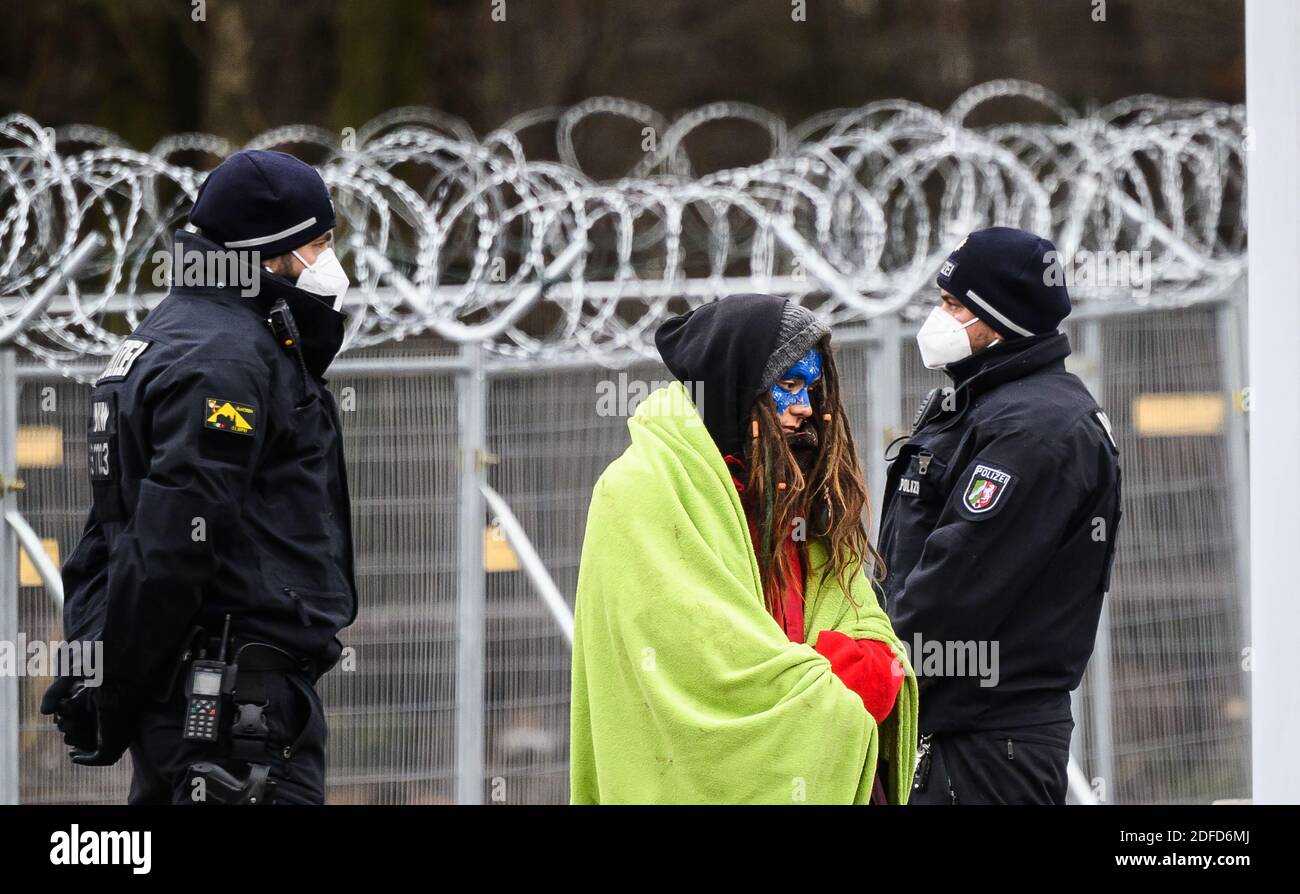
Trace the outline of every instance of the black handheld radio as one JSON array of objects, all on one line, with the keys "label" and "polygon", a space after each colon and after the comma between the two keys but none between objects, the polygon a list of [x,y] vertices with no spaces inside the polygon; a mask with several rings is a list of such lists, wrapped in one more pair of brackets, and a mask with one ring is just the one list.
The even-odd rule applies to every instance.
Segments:
[{"label": "black handheld radio", "polygon": [[187,702],[182,738],[191,741],[216,741],[219,735],[222,707],[223,685],[226,677],[227,665],[225,660],[230,628],[230,615],[226,615],[218,660],[199,659],[192,662],[187,679],[185,691]]}]

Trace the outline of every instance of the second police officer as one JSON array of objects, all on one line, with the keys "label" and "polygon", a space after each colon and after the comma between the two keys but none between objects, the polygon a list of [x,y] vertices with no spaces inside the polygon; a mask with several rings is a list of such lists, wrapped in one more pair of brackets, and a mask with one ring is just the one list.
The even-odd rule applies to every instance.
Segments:
[{"label": "second police officer", "polygon": [[129,748],[134,766],[131,803],[323,803],[326,723],[314,684],[340,657],[339,633],[356,615],[349,499],[338,410],[323,377],[343,341],[345,318],[339,309],[349,282],[330,246],[336,214],[324,181],[312,167],[283,152],[248,150],[232,155],[206,177],[188,219],[196,232],[178,231],[175,238],[185,258],[238,258],[241,275],[223,277],[173,283],[170,293],[124,341],[93,388],[87,439],[93,502],[82,538],[64,566],[66,637],[104,642],[102,686],[60,678],[46,695],[41,710],[54,714],[78,764],[114,765]]},{"label": "second police officer", "polygon": [[997,227],[971,233],[949,256],[937,277],[941,298],[917,336],[924,364],[949,375],[952,386],[932,391],[890,467],[882,510],[880,546],[888,567],[884,593],[897,636],[908,645],[920,688],[920,752],[911,803],[1064,803],[1072,722],[1070,700],[1091,655],[1114,552],[1120,513],[1120,468],[1109,422],[1081,381],[1064,368],[1070,342],[1057,328],[1072,306],[1053,243],[1021,230]]}]

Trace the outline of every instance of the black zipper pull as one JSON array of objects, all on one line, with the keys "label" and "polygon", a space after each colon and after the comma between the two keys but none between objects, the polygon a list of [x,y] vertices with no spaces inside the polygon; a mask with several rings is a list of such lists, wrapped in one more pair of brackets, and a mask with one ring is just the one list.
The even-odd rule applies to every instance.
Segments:
[{"label": "black zipper pull", "polygon": [[284,587],[283,590],[293,600],[301,622],[304,627],[311,627],[311,622],[302,599],[296,591],[288,587]]},{"label": "black zipper pull", "polygon": [[918,742],[917,765],[914,775],[913,791],[921,792],[926,790],[931,763],[931,736],[927,734],[920,737]]},{"label": "black zipper pull", "polygon": [[1009,760],[1014,760],[1014,756],[1013,743],[1012,739],[1008,738],[1007,743],[1007,752]]}]

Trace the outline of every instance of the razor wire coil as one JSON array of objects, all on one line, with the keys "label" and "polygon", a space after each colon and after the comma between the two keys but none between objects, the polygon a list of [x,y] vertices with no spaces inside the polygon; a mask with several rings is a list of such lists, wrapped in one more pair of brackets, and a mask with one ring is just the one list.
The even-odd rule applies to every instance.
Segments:
[{"label": "razor wire coil", "polygon": [[[1017,226],[1051,236],[1066,257],[1143,253],[1149,260],[1150,289],[1141,297],[1116,282],[1075,285],[1074,300],[1185,303],[1220,293],[1245,272],[1245,108],[1206,101],[1134,96],[1082,113],[1037,84],[996,80],[971,88],[944,113],[899,99],[822,113],[792,127],[770,111],[738,102],[713,103],[670,120],[643,103],[599,96],[566,109],[541,109],[517,116],[480,140],[461,120],[435,110],[402,107],[340,134],[303,124],[278,127],[253,138],[247,147],[291,150],[317,163],[337,205],[339,253],[354,270],[347,347],[357,349],[426,334],[438,320],[491,320],[574,241],[583,240],[589,252],[548,295],[548,310],[525,326],[509,327],[486,347],[501,356],[539,361],[582,354],[612,365],[652,353],[653,329],[668,315],[743,287],[796,297],[836,325],[896,312],[915,319],[933,295],[933,275],[952,247],[969,231],[988,225]],[[49,130],[21,113],[0,121],[0,327],[91,230],[103,234],[108,245],[66,285],[64,297],[33,317],[17,342],[55,370],[107,355],[167,287],[162,257],[185,220],[206,172],[180,162],[185,155],[216,161],[239,148],[219,136],[191,133],[167,136],[146,153],[132,150],[110,131],[82,124]],[[600,179],[584,169],[577,136],[612,116],[641,129],[641,158],[622,177]],[[687,148],[692,133],[724,123],[741,125],[768,157],[746,167],[700,173]],[[420,308],[402,301],[354,249],[363,245],[378,250],[429,299]],[[1048,118],[973,125],[972,117],[1007,99]],[[526,156],[540,133],[550,140],[556,161]]]}]

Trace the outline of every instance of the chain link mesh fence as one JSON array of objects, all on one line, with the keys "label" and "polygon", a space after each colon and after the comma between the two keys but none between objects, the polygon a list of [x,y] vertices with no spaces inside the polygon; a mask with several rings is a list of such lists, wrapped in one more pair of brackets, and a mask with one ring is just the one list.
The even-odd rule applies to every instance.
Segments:
[{"label": "chain link mesh fence", "polygon": [[[1076,755],[1099,796],[1107,802],[1200,802],[1249,794],[1249,731],[1244,619],[1244,417],[1234,399],[1243,363],[1236,345],[1237,303],[1226,299],[1177,310],[1128,310],[1071,322],[1072,366],[1094,388],[1113,423],[1124,470],[1124,516],[1102,640],[1076,701]],[[463,397],[453,372],[419,366],[431,346],[407,341],[367,349],[364,370],[352,355],[340,362],[331,384],[343,411],[353,504],[360,610],[356,623],[341,636],[349,652],[320,685],[329,720],[329,800],[334,803],[446,803],[455,799],[458,404]],[[485,473],[521,521],[559,588],[572,605],[590,491],[603,468],[627,446],[626,417],[600,411],[601,388],[627,396],[631,384],[669,380],[662,365],[647,362],[619,370],[577,363],[494,372],[489,380],[486,435],[495,460]],[[509,803],[567,802],[569,647],[519,570],[487,571],[484,799]],[[90,499],[85,463],[88,386],[28,368],[18,410],[23,436],[59,445],[38,467],[24,468],[20,508],[42,536],[56,540],[62,558],[75,546]],[[891,355],[872,339],[843,337],[838,354],[847,405],[866,468],[883,467],[883,450],[929,389],[947,380],[921,367],[910,330],[898,330],[898,398],[880,406],[870,387]],[[36,710],[47,679],[21,679],[21,799],[25,802],[113,802],[125,799],[130,762],[108,770],[73,767],[57,733]],[[30,640],[59,640],[61,621],[43,588],[20,589],[19,627]],[[1208,422],[1195,431],[1154,420],[1149,405],[1172,397],[1211,407]],[[488,545],[489,564],[509,564],[508,555]],[[496,536],[485,514],[485,544]]]}]

